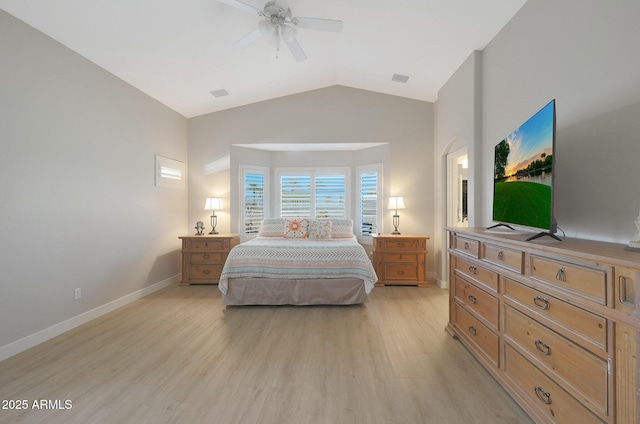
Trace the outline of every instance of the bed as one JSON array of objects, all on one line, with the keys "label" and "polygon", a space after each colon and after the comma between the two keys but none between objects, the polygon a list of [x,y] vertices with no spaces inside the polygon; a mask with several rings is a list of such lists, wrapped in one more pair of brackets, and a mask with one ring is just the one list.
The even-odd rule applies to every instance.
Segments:
[{"label": "bed", "polygon": [[365,303],[377,280],[376,273],[366,252],[353,234],[351,220],[337,219],[315,220],[302,218],[275,218],[263,220],[258,237],[234,247],[230,252],[224,265],[218,286],[222,294],[222,300],[224,305],[345,305]]}]

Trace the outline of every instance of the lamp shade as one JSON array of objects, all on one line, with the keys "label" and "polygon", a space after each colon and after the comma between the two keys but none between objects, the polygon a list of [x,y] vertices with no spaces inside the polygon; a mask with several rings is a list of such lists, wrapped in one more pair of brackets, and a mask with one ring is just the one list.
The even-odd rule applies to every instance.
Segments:
[{"label": "lamp shade", "polygon": [[404,201],[402,196],[393,196],[389,198],[389,204],[388,209],[395,209],[393,210],[399,209],[403,209],[405,208]]},{"label": "lamp shade", "polygon": [[221,210],[222,208],[221,198],[211,197],[206,199],[204,210]]}]

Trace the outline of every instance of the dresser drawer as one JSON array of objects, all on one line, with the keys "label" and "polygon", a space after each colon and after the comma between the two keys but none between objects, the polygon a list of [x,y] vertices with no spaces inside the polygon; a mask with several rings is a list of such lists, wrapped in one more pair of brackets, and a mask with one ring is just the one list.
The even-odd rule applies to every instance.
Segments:
[{"label": "dresser drawer", "polygon": [[581,393],[581,401],[591,407],[593,411],[606,416],[607,412],[608,386],[607,362],[591,353],[569,340],[509,306],[505,306],[504,334],[518,345],[532,357],[544,364]]},{"label": "dresser drawer", "polygon": [[493,363],[497,368],[498,364],[499,340],[498,336],[489,329],[457,303],[454,302],[456,314],[456,324],[460,329],[478,348],[482,350],[485,354]]},{"label": "dresser drawer", "polygon": [[592,267],[584,266],[555,260],[534,255],[530,255],[531,275],[532,277],[569,290],[588,299],[603,305],[607,305],[607,272],[602,269],[598,269],[596,264]]},{"label": "dresser drawer", "polygon": [[479,259],[479,248],[480,244],[479,241],[462,237],[456,235],[452,235],[451,242],[451,247],[455,250],[474,257]]},{"label": "dresser drawer", "polygon": [[498,290],[498,277],[496,273],[485,269],[485,268],[476,266],[469,262],[455,256],[455,264],[454,266],[457,271],[469,277],[487,287],[492,291],[497,292]]},{"label": "dresser drawer", "polygon": [[229,249],[229,241],[225,239],[216,240],[208,239],[199,239],[193,238],[187,240],[187,248],[191,250],[225,250]]},{"label": "dresser drawer", "polygon": [[416,281],[418,277],[418,270],[416,264],[387,263],[384,268],[384,280],[393,280],[397,281],[399,280]]},{"label": "dresser drawer", "polygon": [[499,303],[498,299],[483,291],[473,284],[468,282],[457,276],[455,278],[455,296],[460,302],[465,304],[470,309],[477,313],[486,324],[496,330],[498,329]]},{"label": "dresser drawer", "polygon": [[521,396],[542,415],[546,417],[545,422],[563,424],[600,424],[604,422],[598,418],[552,380],[507,344],[505,344],[505,354],[504,371],[506,376],[512,383],[516,392]]},{"label": "dresser drawer", "polygon": [[223,252],[193,252],[190,256],[190,263],[195,264],[201,263],[202,264],[220,264],[225,262],[227,254]]},{"label": "dresser drawer", "polygon": [[525,306],[529,309],[556,322],[560,325],[577,333],[592,343],[597,348],[603,351],[607,351],[607,320],[604,318],[567,303],[554,297],[528,287],[513,281],[507,278],[503,278],[504,290],[505,297],[512,299]]},{"label": "dresser drawer", "polygon": [[405,262],[414,263],[414,264],[418,262],[418,255],[416,254],[410,254],[402,253],[404,254],[394,253],[386,253],[385,256],[385,260],[387,263],[394,262]]},{"label": "dresser drawer", "polygon": [[190,268],[191,279],[196,280],[218,280],[222,272],[223,264],[193,264]]},{"label": "dresser drawer", "polygon": [[522,275],[523,271],[524,259],[524,252],[491,244],[486,243],[482,245],[482,259],[486,261],[503,267],[511,270]]}]

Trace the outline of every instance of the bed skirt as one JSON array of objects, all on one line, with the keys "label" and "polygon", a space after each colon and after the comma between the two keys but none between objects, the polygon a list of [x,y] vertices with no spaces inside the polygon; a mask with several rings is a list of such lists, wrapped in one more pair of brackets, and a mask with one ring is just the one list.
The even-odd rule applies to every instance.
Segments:
[{"label": "bed skirt", "polygon": [[366,303],[368,298],[363,280],[354,278],[324,279],[280,279],[243,277],[241,278],[229,278],[227,293],[222,295],[222,303],[226,305],[348,305]]}]

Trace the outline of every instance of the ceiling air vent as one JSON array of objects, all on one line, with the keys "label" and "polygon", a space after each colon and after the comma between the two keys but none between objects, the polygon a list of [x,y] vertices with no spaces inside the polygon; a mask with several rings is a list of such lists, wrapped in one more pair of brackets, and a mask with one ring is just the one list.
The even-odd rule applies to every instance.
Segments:
[{"label": "ceiling air vent", "polygon": [[402,83],[407,83],[407,82],[409,78],[408,76],[398,74],[394,74],[392,78],[392,81]]},{"label": "ceiling air vent", "polygon": [[212,91],[211,92],[211,93],[215,98],[222,97],[229,95],[229,93],[224,89],[220,89]]}]

